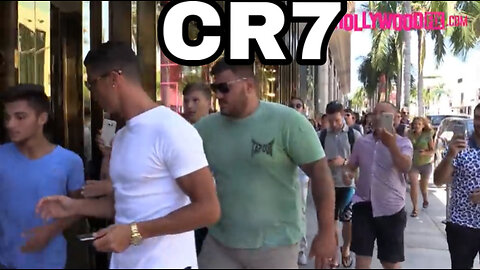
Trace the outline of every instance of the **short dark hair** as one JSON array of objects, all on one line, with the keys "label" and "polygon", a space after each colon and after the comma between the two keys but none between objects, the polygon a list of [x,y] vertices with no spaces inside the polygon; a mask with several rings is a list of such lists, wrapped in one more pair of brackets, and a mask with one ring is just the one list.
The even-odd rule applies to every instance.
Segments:
[{"label": "short dark hair", "polygon": [[207,84],[203,83],[197,82],[195,83],[189,83],[185,86],[183,91],[183,95],[187,95],[193,92],[198,91],[202,93],[208,100],[211,100],[211,91],[210,87]]},{"label": "short dark hair", "polygon": [[328,104],[326,108],[326,113],[329,114],[341,113],[344,112],[344,108],[342,104],[341,103],[337,101],[333,101]]},{"label": "short dark hair", "polygon": [[220,58],[220,59],[216,61],[211,70],[211,75],[215,76],[225,71],[230,70],[236,75],[240,77],[250,78],[255,79],[254,68],[253,70],[253,65],[230,65],[226,63],[224,58]]},{"label": "short dark hair", "polygon": [[84,61],[84,65],[101,74],[116,70],[122,70],[123,73],[130,78],[138,82],[141,82],[141,73],[138,58],[129,44],[121,42],[108,42],[100,44],[97,48],[90,50]]},{"label": "short dark hair", "polygon": [[49,114],[50,108],[50,103],[49,99],[45,93],[44,87],[40,85],[28,84],[20,84],[9,88],[1,95],[0,99],[3,104],[13,103],[19,101],[27,101],[28,105],[35,110],[38,114],[45,113]]},{"label": "short dark hair", "polygon": [[327,117],[327,114],[323,114],[321,118],[322,120]]}]

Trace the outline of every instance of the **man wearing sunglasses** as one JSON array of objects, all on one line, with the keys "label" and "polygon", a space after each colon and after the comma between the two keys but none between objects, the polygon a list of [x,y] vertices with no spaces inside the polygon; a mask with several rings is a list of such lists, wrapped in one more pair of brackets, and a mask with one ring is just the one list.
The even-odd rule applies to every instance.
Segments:
[{"label": "man wearing sunglasses", "polygon": [[63,196],[46,197],[37,204],[37,211],[45,218],[58,218],[72,216],[87,216],[103,218],[115,217],[115,224],[94,234],[93,246],[100,252],[113,252],[110,264],[111,268],[183,268],[197,268],[197,262],[193,230],[215,223],[219,218],[220,210],[214,184],[202,146],[202,141],[195,128],[179,115],[168,108],[160,106],[150,99],[141,86],[141,79],[137,56],[132,50],[130,44],[108,42],[89,52],[85,60],[88,77],[88,85],[94,99],[109,113],[116,113],[126,120],[126,126],[118,131],[113,144],[110,165],[110,174],[115,194],[97,199],[73,200]]},{"label": "man wearing sunglasses", "polygon": [[357,124],[357,118],[356,114],[350,109],[348,108],[344,110],[344,117],[348,127],[351,127],[359,132],[363,135],[364,134],[364,130],[362,126],[363,125]]},{"label": "man wearing sunglasses", "polygon": [[211,73],[215,77],[212,87],[220,106],[220,113],[212,114],[202,119],[195,125],[203,139],[205,151],[216,181],[222,213],[221,221],[209,228],[209,232],[199,259],[200,268],[298,268],[299,243],[305,230],[297,171],[298,165],[312,180],[312,192],[316,206],[318,221],[318,233],[313,241],[310,255],[316,258],[316,267],[329,267],[336,251],[334,218],[334,191],[332,177],[325,159],[323,150],[313,127],[305,117],[283,105],[259,101],[257,84],[252,66],[230,66],[222,58],[214,66]]}]

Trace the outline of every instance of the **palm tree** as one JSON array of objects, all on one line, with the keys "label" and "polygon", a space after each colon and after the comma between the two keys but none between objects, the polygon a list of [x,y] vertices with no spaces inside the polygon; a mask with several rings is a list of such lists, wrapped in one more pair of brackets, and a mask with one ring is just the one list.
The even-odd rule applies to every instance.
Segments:
[{"label": "palm tree", "polygon": [[413,10],[423,12],[427,11],[436,12],[443,12],[446,18],[452,15],[468,16],[468,27],[462,27],[447,28],[446,30],[428,30],[423,29],[417,30],[418,38],[418,84],[417,88],[418,108],[418,116],[424,116],[423,95],[423,68],[426,52],[425,47],[426,37],[429,33],[435,43],[434,53],[437,67],[441,64],[446,53],[446,41],[445,37],[449,37],[451,45],[452,53],[456,56],[461,56],[464,60],[469,50],[475,47],[479,40],[478,27],[480,24],[480,3],[477,1],[413,1]]},{"label": "palm tree", "polygon": [[[392,89],[393,81],[396,81],[397,95],[397,107],[400,107],[402,92],[402,68],[404,40],[404,33],[387,29],[381,29],[378,27],[372,31],[372,36],[373,40],[372,45],[372,65],[379,73],[381,81],[385,80],[385,101],[389,101],[390,95]],[[392,13],[401,13],[403,8],[400,1],[369,1],[368,6],[364,6],[369,12]]]},{"label": "palm tree", "polygon": [[380,75],[378,71],[373,67],[372,62],[372,57],[371,53],[367,56],[363,57],[363,60],[358,69],[358,80],[362,83],[365,90],[367,96],[370,101],[370,105],[373,107],[376,95],[377,95],[378,79]]},{"label": "palm tree", "polygon": [[[404,59],[403,63],[404,71],[403,69],[404,89],[404,106],[409,108],[410,100],[410,88],[411,80],[410,82],[411,66],[411,32],[406,30],[403,34],[404,52]],[[411,14],[411,1],[403,1],[404,9],[406,14]],[[397,104],[398,107],[398,101]]]}]

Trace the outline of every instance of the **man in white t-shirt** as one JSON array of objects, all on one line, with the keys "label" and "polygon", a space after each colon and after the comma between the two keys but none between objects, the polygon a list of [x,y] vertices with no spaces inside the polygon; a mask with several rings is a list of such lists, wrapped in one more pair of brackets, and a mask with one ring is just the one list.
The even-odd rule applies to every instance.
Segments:
[{"label": "man in white t-shirt", "polygon": [[115,217],[115,224],[94,234],[95,238],[93,244],[99,252],[113,252],[110,268],[197,268],[197,262],[193,230],[216,223],[220,216],[220,209],[212,176],[204,153],[202,140],[194,127],[176,113],[165,107],[158,107],[142,89],[137,57],[128,44],[108,42],[89,52],[85,60],[88,76],[87,87],[92,91],[92,95],[106,111],[118,114],[127,121],[125,127],[118,131],[113,145],[110,166],[110,175],[114,188],[114,195],[96,199],[73,200],[63,196],[48,197],[41,200],[36,209],[45,218],[58,218],[70,216]]}]

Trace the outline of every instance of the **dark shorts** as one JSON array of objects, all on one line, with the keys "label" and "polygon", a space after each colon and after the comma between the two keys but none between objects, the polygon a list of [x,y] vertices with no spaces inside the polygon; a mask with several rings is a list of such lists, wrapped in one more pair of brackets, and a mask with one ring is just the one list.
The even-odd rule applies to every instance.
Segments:
[{"label": "dark shorts", "polygon": [[446,227],[447,239],[448,244],[451,258],[451,265],[452,269],[472,269],[474,262],[475,258],[480,251],[480,229],[475,229],[448,222]]},{"label": "dark shorts", "polygon": [[197,256],[199,255],[202,249],[203,244],[205,239],[208,234],[208,228],[204,227],[205,228],[196,229],[194,232],[195,236],[195,240]]},{"label": "dark shorts", "polygon": [[342,188],[335,188],[336,199],[335,200],[335,220],[339,220],[342,222],[349,222],[351,221],[352,213],[352,203],[351,203],[353,196],[355,192],[355,189],[350,187],[346,187]]},{"label": "dark shorts", "polygon": [[419,174],[422,176],[426,177],[431,175],[433,171],[433,167],[432,163],[430,163],[425,165],[419,166],[412,166],[411,171]]},{"label": "dark shorts", "polygon": [[361,203],[356,203],[353,207],[352,230],[352,245],[351,249],[356,255],[368,257],[372,257],[373,253],[375,240],[377,241],[378,253],[378,259],[383,262],[394,263],[402,262],[405,260],[404,251],[404,232],[406,227],[407,219],[405,208],[391,216],[373,217],[372,207],[370,202],[363,202]]}]

